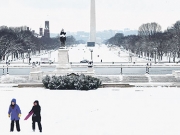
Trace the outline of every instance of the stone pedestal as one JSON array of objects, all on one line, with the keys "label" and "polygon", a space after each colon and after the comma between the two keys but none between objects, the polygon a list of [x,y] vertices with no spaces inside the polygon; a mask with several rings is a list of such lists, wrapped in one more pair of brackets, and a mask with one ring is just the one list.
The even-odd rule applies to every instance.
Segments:
[{"label": "stone pedestal", "polygon": [[176,78],[179,78],[180,80],[180,71],[172,71],[172,75]]},{"label": "stone pedestal", "polygon": [[43,72],[42,71],[38,71],[36,72],[30,72],[29,79],[29,80],[33,81],[37,81],[37,80],[41,81],[43,77]]},{"label": "stone pedestal", "polygon": [[95,47],[95,42],[87,42],[87,47]]},{"label": "stone pedestal", "polygon": [[34,79],[34,81],[37,80],[42,80],[43,76],[43,72],[41,71],[41,67],[39,66],[37,67],[32,67],[31,70],[29,77],[29,80],[33,81]]},{"label": "stone pedestal", "polygon": [[89,75],[94,76],[95,74],[94,67],[89,65],[88,64],[87,72],[84,72],[85,75]]},{"label": "stone pedestal", "polygon": [[73,71],[71,68],[71,66],[69,62],[69,56],[68,52],[69,50],[64,48],[60,48],[58,51],[58,65],[56,66],[56,70],[54,72],[58,74],[65,74],[69,73]]},{"label": "stone pedestal", "polygon": [[88,72],[94,72],[94,70],[93,66],[88,66],[87,71]]}]

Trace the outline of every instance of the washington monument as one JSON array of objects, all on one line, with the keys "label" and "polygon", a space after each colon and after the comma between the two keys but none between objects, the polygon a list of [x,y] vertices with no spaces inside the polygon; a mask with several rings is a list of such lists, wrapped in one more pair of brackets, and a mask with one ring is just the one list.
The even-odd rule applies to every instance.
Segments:
[{"label": "washington monument", "polygon": [[95,4],[95,0],[91,0],[90,13],[90,41],[87,43],[90,45],[95,45],[96,39],[96,19]]}]

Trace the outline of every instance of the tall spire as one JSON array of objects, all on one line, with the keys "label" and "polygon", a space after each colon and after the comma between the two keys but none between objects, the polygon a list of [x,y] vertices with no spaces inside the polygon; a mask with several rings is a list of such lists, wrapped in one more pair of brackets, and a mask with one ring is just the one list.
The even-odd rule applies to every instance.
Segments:
[{"label": "tall spire", "polygon": [[95,4],[95,0],[91,0],[90,16],[90,42],[96,42],[96,19]]}]

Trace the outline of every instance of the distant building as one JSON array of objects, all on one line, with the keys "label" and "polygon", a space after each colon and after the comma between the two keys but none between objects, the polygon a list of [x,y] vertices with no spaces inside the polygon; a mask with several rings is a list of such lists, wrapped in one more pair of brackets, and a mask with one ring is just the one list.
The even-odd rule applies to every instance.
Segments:
[{"label": "distant building", "polygon": [[22,26],[18,27],[9,27],[9,29],[20,31],[24,31],[29,30],[29,27],[25,26]]},{"label": "distant building", "polygon": [[50,38],[50,34],[49,21],[45,21],[45,26],[44,33],[44,37],[49,38]]},{"label": "distant building", "polygon": [[40,28],[39,31],[39,36],[43,36],[43,28]]},{"label": "distant building", "polygon": [[32,30],[32,34],[35,34],[35,30]]},{"label": "distant building", "polygon": [[21,30],[25,31],[26,29],[27,31],[27,26],[21,26],[21,28],[20,26]]}]

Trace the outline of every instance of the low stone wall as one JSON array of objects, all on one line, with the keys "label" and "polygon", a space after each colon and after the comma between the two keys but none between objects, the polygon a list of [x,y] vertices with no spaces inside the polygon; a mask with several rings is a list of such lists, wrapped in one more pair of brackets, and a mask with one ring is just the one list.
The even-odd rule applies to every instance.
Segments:
[{"label": "low stone wall", "polygon": [[151,82],[178,82],[178,79],[171,75],[172,76],[168,75],[166,76],[151,76]]},{"label": "low stone wall", "polygon": [[20,88],[25,87],[44,87],[43,83],[22,83],[18,84],[19,89]]},{"label": "low stone wall", "polygon": [[96,75],[94,76],[98,78],[104,83],[118,83],[122,82],[123,76],[121,75]]},{"label": "low stone wall", "polygon": [[101,87],[101,88],[114,87],[128,88],[129,87],[135,87],[135,85],[126,84],[116,83],[103,83]]},{"label": "low stone wall", "polygon": [[[147,75],[149,76],[143,75],[145,76],[139,75],[141,76],[136,75],[132,76],[122,75],[96,75],[93,77],[95,77],[99,78],[102,82],[104,84],[150,84],[148,85],[155,84],[159,85],[162,84],[166,84],[170,85],[172,84],[176,84],[180,83],[180,78],[177,78],[172,75]],[[26,76],[9,75],[5,75],[0,77],[0,83],[2,84],[9,83],[13,83],[17,84],[22,83],[42,83],[42,79],[44,77],[40,71],[39,73],[42,78],[38,78],[34,79],[32,78],[30,79],[29,76],[25,75]],[[31,74],[31,77],[34,75],[32,74]]]},{"label": "low stone wall", "polygon": [[180,78],[180,71],[172,71],[172,75],[176,78]]},{"label": "low stone wall", "polygon": [[124,75],[126,76],[123,76],[122,82],[127,83],[148,83],[149,82],[149,78],[147,76],[143,75],[136,75],[130,76]]}]

